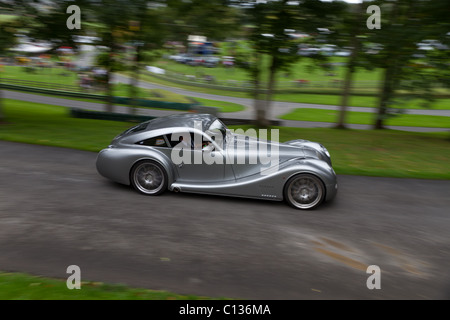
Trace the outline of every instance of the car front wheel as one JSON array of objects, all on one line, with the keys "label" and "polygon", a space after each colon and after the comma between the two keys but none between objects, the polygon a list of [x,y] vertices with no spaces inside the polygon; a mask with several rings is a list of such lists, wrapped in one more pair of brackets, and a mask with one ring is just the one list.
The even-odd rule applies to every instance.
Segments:
[{"label": "car front wheel", "polygon": [[284,197],[289,205],[295,208],[300,209],[311,209],[315,208],[322,203],[325,197],[325,188],[323,182],[319,178],[314,175],[310,174],[299,174],[289,179],[285,186],[284,193]]},{"label": "car front wheel", "polygon": [[148,195],[158,195],[162,193],[166,190],[167,186],[167,177],[166,173],[164,169],[161,165],[156,162],[152,161],[141,161],[134,165],[131,171],[130,177],[131,183],[134,188],[141,193]]}]

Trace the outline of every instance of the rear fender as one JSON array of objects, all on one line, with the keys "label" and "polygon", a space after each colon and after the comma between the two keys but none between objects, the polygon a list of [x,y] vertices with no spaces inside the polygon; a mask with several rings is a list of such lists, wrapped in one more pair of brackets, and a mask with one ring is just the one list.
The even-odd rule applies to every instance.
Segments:
[{"label": "rear fender", "polygon": [[99,173],[104,177],[123,184],[130,185],[130,171],[133,166],[140,161],[149,160],[155,161],[162,165],[166,171],[169,185],[175,180],[175,171],[172,162],[161,152],[150,147],[138,147],[134,148],[110,148],[104,149],[98,154],[96,166]]}]

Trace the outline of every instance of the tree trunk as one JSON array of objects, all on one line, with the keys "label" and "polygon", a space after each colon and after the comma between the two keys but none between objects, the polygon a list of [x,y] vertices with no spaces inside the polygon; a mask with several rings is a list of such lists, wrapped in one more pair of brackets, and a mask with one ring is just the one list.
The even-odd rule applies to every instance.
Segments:
[{"label": "tree trunk", "polygon": [[[374,125],[374,129],[384,129],[384,123],[389,105],[393,96],[395,87],[395,78],[397,78],[397,70],[399,62],[395,56],[391,56],[385,61],[385,65],[383,78],[382,87],[379,99],[378,108]],[[402,19],[406,19],[407,15],[407,11],[402,17],[399,11],[400,7],[398,6],[400,5],[398,1],[394,1],[392,4],[392,8],[390,14],[389,20],[388,20],[390,24],[395,24],[401,22]],[[388,52],[392,52],[392,47],[396,46],[394,43]]]},{"label": "tree trunk", "polygon": [[387,113],[387,109],[389,105],[389,102],[392,96],[393,90],[393,86],[394,66],[391,64],[385,68],[384,73],[383,85],[379,100],[378,108],[374,125],[374,129],[384,129],[384,123],[385,117]]},{"label": "tree trunk", "polygon": [[265,120],[266,122],[266,109],[265,100],[261,98],[261,89],[259,79],[254,80],[254,96],[253,94],[254,102],[254,107],[256,114],[255,113],[256,118],[255,125],[259,127],[265,127],[266,125]]},{"label": "tree trunk", "polygon": [[276,67],[277,60],[276,62],[276,57],[272,57],[272,62],[270,68],[269,79],[268,84],[265,101],[265,110],[264,119],[261,119],[260,127],[269,127],[270,125],[270,120],[266,118],[271,108],[273,93],[275,86],[276,78],[275,80],[276,70],[277,72]]},{"label": "tree trunk", "polygon": [[105,105],[105,111],[111,113],[114,111],[113,108],[113,99],[112,80],[112,72],[109,70],[108,69],[106,76],[105,92],[106,96]]},{"label": "tree trunk", "polygon": [[[336,126],[336,128],[345,129],[346,127],[345,122],[346,124],[346,120],[348,101],[349,100],[351,93],[351,87],[353,76],[354,71],[353,66],[349,66],[346,71],[345,79],[344,82],[344,86],[342,94],[341,104],[340,107],[340,111],[338,115],[338,122]],[[353,62],[349,62],[350,64]]]},{"label": "tree trunk", "polygon": [[140,53],[140,48],[139,44],[136,48],[135,62],[132,68],[132,75],[131,75],[129,84],[130,86],[129,90],[130,95],[129,108],[130,114],[135,115],[137,110],[135,108],[137,103],[136,99],[138,98],[138,89],[140,70],[139,66],[141,58]]},{"label": "tree trunk", "polygon": [[351,96],[351,91],[353,76],[355,69],[356,61],[359,53],[360,43],[357,37],[360,31],[361,18],[363,14],[363,8],[362,4],[357,4],[357,8],[354,16],[355,26],[352,30],[351,37],[352,35],[351,44],[352,50],[349,59],[344,81],[344,86],[342,94],[340,107],[340,111],[338,115],[338,122],[335,128],[345,129],[346,125],[347,108],[350,96]]},{"label": "tree trunk", "polygon": [[254,99],[254,105],[256,112],[256,121],[255,123],[257,127],[266,127],[266,118],[265,101],[260,99]]},{"label": "tree trunk", "polygon": [[113,87],[112,83],[113,79],[114,63],[114,55],[116,51],[115,41],[111,32],[107,34],[106,43],[110,50],[106,60],[106,65],[104,66],[106,70],[106,74],[105,93],[106,96],[105,101],[105,111],[111,113],[113,112]]},{"label": "tree trunk", "polygon": [[0,89],[0,125],[3,121],[4,123],[5,117],[3,111],[3,95],[1,87]]},{"label": "tree trunk", "polygon": [[266,122],[266,110],[265,101],[261,97],[260,68],[261,58],[261,54],[257,53],[256,52],[254,69],[252,70],[253,86],[253,95],[255,115],[255,125],[259,127],[265,127],[266,125],[265,120]]}]

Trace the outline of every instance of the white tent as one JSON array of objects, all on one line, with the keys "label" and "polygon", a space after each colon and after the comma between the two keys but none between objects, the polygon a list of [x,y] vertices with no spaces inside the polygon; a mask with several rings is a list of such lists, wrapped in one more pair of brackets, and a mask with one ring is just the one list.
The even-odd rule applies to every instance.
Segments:
[{"label": "white tent", "polygon": [[26,53],[42,53],[47,51],[51,49],[51,47],[46,45],[42,45],[24,44],[20,44],[15,47],[11,49],[12,51]]}]

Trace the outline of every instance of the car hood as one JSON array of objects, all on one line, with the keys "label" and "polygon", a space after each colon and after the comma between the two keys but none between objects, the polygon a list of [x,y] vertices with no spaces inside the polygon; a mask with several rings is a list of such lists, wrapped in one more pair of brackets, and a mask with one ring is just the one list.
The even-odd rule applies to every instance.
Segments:
[{"label": "car hood", "polygon": [[265,151],[270,157],[273,152],[278,152],[279,158],[279,163],[296,158],[313,158],[327,161],[329,158],[326,149],[319,143],[301,139],[293,140],[282,143],[257,138],[234,133],[231,140],[228,144],[228,148],[235,148],[236,152],[245,152],[249,150],[249,148],[253,148],[257,145],[259,150],[264,153]]},{"label": "car hood", "polygon": [[286,145],[293,146],[299,148],[301,148],[304,153],[305,157],[312,158],[310,157],[315,158],[326,161],[331,167],[332,165],[330,155],[328,151],[322,144],[315,142],[307,140],[301,139],[297,139],[295,140],[291,140],[284,143]]}]

